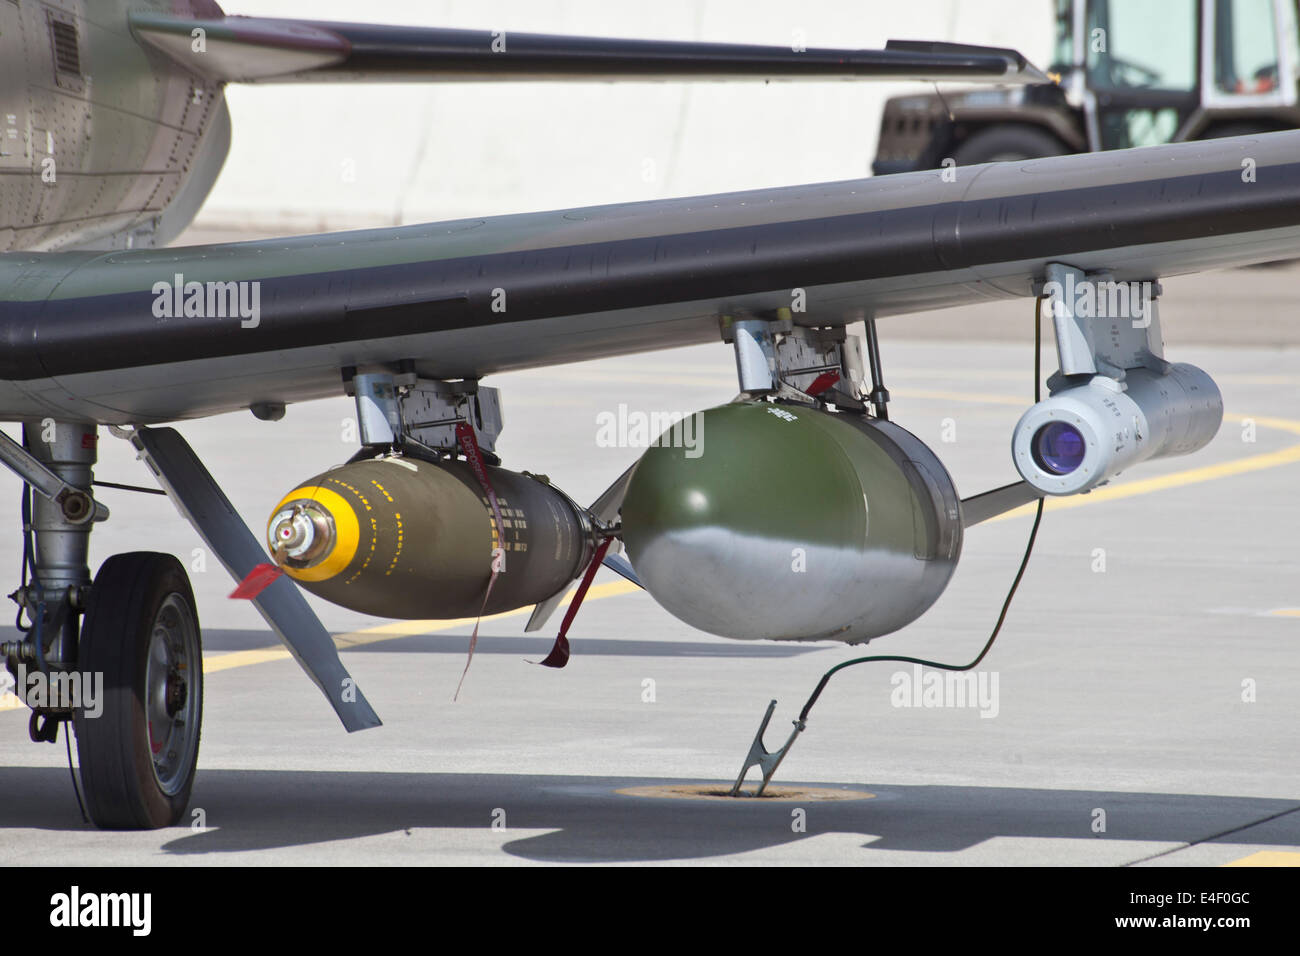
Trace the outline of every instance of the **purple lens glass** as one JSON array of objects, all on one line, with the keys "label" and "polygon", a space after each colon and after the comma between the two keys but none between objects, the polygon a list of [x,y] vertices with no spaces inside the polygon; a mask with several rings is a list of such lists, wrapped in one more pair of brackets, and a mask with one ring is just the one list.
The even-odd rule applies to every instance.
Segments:
[{"label": "purple lens glass", "polygon": [[1072,425],[1062,422],[1052,422],[1039,429],[1033,440],[1033,456],[1037,464],[1044,470],[1057,475],[1070,474],[1080,466],[1086,454],[1086,443],[1081,433]]}]

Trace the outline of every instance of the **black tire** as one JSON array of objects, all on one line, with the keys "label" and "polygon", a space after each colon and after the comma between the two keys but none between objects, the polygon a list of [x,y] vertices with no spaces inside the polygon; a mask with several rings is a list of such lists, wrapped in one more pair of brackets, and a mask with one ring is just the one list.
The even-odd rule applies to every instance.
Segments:
[{"label": "black tire", "polygon": [[962,142],[952,155],[957,165],[962,166],[999,161],[1018,161],[1066,154],[1069,150],[1060,140],[1048,133],[1030,126],[1012,125],[1000,125],[986,128],[974,133]]},{"label": "black tire", "polygon": [[[79,669],[86,675],[103,674],[102,713],[93,718],[77,707],[74,717],[81,776],[89,815],[98,827],[112,829],[153,829],[177,824],[188,805],[196,770],[202,711],[201,635],[191,586],[182,565],[171,555],[136,551],[109,557],[98,570],[88,600],[79,641]],[[153,662],[153,694],[148,692]]]}]

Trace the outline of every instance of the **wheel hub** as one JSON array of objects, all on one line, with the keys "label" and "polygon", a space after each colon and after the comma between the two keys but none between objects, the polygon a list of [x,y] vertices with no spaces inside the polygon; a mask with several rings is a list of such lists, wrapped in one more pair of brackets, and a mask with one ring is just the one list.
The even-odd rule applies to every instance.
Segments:
[{"label": "wheel hub", "polygon": [[173,593],[161,605],[153,623],[148,656],[145,705],[148,722],[149,745],[153,755],[153,771],[159,785],[165,792],[173,792],[184,783],[192,754],[197,745],[199,726],[196,710],[198,703],[197,696],[190,693],[189,678],[193,667],[201,667],[197,632],[189,609],[182,595]]},{"label": "wheel hub", "polygon": [[180,671],[173,667],[168,672],[165,690],[166,711],[168,716],[174,718],[185,705],[188,694],[188,685]]}]

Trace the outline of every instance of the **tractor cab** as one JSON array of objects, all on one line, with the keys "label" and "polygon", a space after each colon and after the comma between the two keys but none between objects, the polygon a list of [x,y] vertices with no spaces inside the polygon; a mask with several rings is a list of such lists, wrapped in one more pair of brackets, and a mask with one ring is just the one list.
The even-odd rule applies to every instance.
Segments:
[{"label": "tractor cab", "polygon": [[940,166],[946,158],[963,165],[1239,135],[1300,127],[1298,0],[1056,0],[1056,38],[1050,71],[1060,79],[1055,86],[963,91],[900,96],[886,102],[874,171],[877,175]]}]

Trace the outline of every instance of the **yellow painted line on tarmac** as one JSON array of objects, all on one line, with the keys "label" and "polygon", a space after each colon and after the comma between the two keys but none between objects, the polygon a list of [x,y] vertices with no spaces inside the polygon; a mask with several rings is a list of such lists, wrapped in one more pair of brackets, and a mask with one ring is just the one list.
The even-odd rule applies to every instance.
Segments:
[{"label": "yellow painted line on tarmac", "polygon": [[286,659],[291,656],[286,648],[280,646],[225,653],[212,656],[205,655],[203,662],[203,671],[205,675],[229,669],[277,660]]},{"label": "yellow painted line on tarmac", "polygon": [[1279,608],[1267,613],[1272,616],[1295,617],[1300,618],[1300,608]]},{"label": "yellow painted line on tarmac", "polygon": [[[472,617],[463,619],[396,621],[336,636],[334,640],[337,647],[343,649],[396,639],[451,630],[462,627],[472,627],[475,621]],[[231,669],[290,658],[290,652],[283,646],[270,647],[205,656],[203,669],[205,675]],[[635,592],[641,589],[629,581],[620,580],[592,586],[585,598],[587,602]],[[532,606],[483,617],[483,623],[532,614]],[[569,592],[561,603],[560,608],[567,607],[576,592],[575,588]]]},{"label": "yellow painted line on tarmac", "polygon": [[1223,865],[1227,867],[1300,867],[1300,852],[1276,851],[1260,851]]},{"label": "yellow painted line on tarmac", "polygon": [[1300,421],[1266,416],[1259,417],[1255,416],[1247,416],[1229,413],[1224,416],[1225,420],[1240,423],[1250,421],[1262,427],[1280,429],[1300,436]]}]

